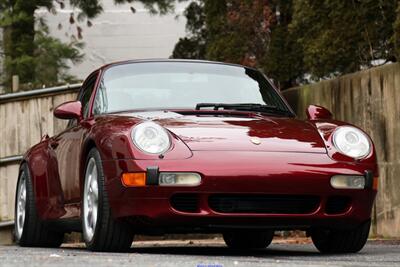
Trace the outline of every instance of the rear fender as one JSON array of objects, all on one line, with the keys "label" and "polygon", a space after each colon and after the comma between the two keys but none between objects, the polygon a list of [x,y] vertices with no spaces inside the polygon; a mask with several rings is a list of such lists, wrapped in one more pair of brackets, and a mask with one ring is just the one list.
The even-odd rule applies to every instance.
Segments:
[{"label": "rear fender", "polygon": [[39,218],[46,220],[57,219],[63,216],[66,212],[64,208],[64,198],[59,176],[57,158],[55,152],[49,148],[48,140],[45,140],[31,148],[25,155],[20,167],[21,170],[22,164],[27,164],[30,174],[32,180],[32,184],[34,189],[36,209]]}]

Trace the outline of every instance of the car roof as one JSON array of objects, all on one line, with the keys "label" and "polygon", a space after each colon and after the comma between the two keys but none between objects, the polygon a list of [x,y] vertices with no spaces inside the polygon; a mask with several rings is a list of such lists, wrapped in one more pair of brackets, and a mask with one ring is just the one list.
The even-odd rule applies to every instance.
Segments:
[{"label": "car roof", "polygon": [[145,63],[152,62],[157,63],[168,62],[189,63],[193,63],[212,64],[216,64],[220,65],[233,66],[243,68],[254,69],[256,69],[251,67],[245,66],[238,64],[233,63],[229,63],[214,61],[205,60],[185,59],[159,59],[153,58],[155,59],[138,59],[130,60],[118,61],[110,63],[107,64],[100,67],[99,70],[114,66],[126,64],[137,63]]}]

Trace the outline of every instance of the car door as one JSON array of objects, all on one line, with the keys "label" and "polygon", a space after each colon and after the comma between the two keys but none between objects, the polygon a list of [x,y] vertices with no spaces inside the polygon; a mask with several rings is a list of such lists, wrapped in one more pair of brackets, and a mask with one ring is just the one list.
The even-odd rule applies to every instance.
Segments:
[{"label": "car door", "polygon": [[50,141],[50,145],[56,154],[59,176],[64,198],[64,204],[79,203],[80,201],[80,166],[85,163],[81,161],[81,147],[85,133],[90,130],[90,111],[92,96],[97,81],[98,73],[96,72],[88,77],[84,83],[78,96],[78,100],[82,103],[82,113],[83,117],[81,121],[74,120],[70,120],[65,130]]}]

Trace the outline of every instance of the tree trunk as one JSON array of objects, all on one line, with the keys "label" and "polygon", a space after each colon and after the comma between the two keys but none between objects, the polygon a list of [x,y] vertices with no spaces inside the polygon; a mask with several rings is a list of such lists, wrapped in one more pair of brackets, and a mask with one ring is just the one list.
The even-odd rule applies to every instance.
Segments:
[{"label": "tree trunk", "polygon": [[36,0],[14,0],[12,8],[12,21],[10,25],[4,28],[4,33],[3,38],[5,58],[5,83],[8,89],[11,85],[12,75],[19,75],[21,84],[32,82],[35,76],[35,64],[34,53],[35,49],[34,45],[35,29],[35,18]]}]

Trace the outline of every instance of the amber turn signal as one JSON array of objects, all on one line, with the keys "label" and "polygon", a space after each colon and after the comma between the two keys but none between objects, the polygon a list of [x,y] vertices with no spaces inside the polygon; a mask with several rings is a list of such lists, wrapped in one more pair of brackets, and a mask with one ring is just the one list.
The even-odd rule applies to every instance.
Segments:
[{"label": "amber turn signal", "polygon": [[373,190],[378,190],[378,177],[374,177],[373,182]]},{"label": "amber turn signal", "polygon": [[139,172],[135,173],[123,173],[122,178],[122,182],[125,186],[130,187],[142,187],[146,186],[146,173],[144,172]]}]

